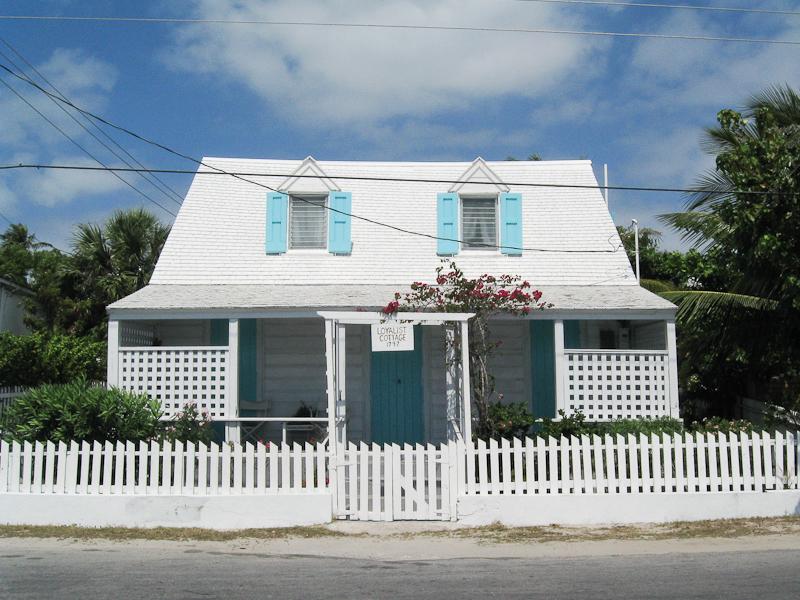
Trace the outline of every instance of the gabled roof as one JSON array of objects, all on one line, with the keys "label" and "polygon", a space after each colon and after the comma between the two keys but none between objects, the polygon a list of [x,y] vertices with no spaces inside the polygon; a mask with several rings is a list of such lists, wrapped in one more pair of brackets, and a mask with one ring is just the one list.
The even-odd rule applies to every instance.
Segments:
[{"label": "gabled roof", "polygon": [[457,183],[453,184],[449,189],[450,192],[463,193],[486,193],[509,192],[509,187],[502,180],[487,164],[482,157],[477,157],[469,167],[458,179]]},{"label": "gabled roof", "polygon": [[[505,189],[522,195],[523,217],[523,256],[508,256],[499,252],[463,251],[453,259],[469,277],[485,273],[520,275],[537,287],[577,286],[584,297],[601,288],[638,286],[601,193],[589,161],[516,161],[412,162],[318,161],[310,157],[304,160],[208,158],[194,178],[165,245],[148,288],[129,299],[161,298],[179,290],[212,301],[208,291],[215,288],[214,298],[233,292],[235,286],[250,286],[233,303],[245,303],[254,296],[263,295],[265,307],[284,292],[294,295],[296,305],[328,306],[328,300],[314,299],[313,289],[329,290],[331,306],[351,306],[353,290],[383,286],[397,289],[416,281],[431,281],[442,259],[436,254],[436,194],[455,188],[463,193],[468,184],[497,193]],[[241,179],[213,173],[215,168],[230,172],[259,174],[249,178],[271,188],[311,193],[311,181],[325,189],[339,189],[352,194],[352,254],[341,257],[321,250],[290,251],[281,255],[269,255],[264,252],[267,189]],[[336,296],[331,285],[350,292]],[[422,233],[423,237],[402,233],[402,229]],[[113,307],[127,306],[128,298]]]},{"label": "gabled roof", "polygon": [[289,193],[298,193],[321,192],[340,191],[340,189],[333,180],[327,176],[313,157],[307,156],[293,173],[278,186],[278,191]]}]

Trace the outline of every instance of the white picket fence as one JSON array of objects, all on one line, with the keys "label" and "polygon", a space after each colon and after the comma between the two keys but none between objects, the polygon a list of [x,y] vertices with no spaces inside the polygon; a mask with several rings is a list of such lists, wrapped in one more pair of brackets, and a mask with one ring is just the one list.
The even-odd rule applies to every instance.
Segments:
[{"label": "white picket fence", "polygon": [[745,492],[765,493],[799,489],[800,446],[798,433],[753,433],[729,434],[619,435],[479,441],[475,444],[452,442],[438,445],[348,444],[334,457],[326,445],[201,444],[161,443],[0,443],[0,493],[29,494],[190,496],[280,494],[330,494],[335,517],[363,520],[456,520],[459,497],[503,495],[640,495]]},{"label": "white picket fence", "polygon": [[755,433],[701,434],[592,436],[503,440],[486,442],[481,440],[465,449],[464,479],[466,494],[634,494],[751,491],[798,489],[798,467],[800,456],[797,433]]},{"label": "white picket fence", "polygon": [[327,493],[327,450],[322,444],[288,445],[238,444],[148,443],[79,443],[26,442],[22,444],[3,441],[0,445],[0,493],[107,495],[216,495]]}]

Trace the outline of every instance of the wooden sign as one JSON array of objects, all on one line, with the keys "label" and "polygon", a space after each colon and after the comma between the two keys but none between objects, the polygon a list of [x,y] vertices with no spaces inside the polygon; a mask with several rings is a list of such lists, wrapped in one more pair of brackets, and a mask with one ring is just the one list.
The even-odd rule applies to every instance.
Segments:
[{"label": "wooden sign", "polygon": [[373,352],[396,351],[414,351],[414,330],[412,324],[404,324],[393,322],[371,324],[371,344]]}]

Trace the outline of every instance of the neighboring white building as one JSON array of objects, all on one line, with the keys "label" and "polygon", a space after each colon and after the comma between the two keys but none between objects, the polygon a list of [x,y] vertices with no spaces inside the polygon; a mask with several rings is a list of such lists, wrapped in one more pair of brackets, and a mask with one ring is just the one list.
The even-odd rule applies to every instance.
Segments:
[{"label": "neighboring white building", "polygon": [[24,321],[26,313],[24,303],[25,299],[33,294],[31,291],[0,277],[0,331],[8,331],[18,335],[27,334],[29,330]]},{"label": "neighboring white building", "polygon": [[[254,435],[304,436],[294,430],[313,426],[285,424],[304,405],[323,422],[327,409],[346,439],[382,442],[436,442],[464,433],[470,419],[458,397],[466,393],[459,370],[448,370],[443,339],[450,324],[419,322],[412,352],[372,352],[369,321],[378,319],[376,311],[415,281],[432,281],[442,258],[451,256],[469,277],[483,273],[521,275],[554,307],[522,318],[496,320],[493,331],[505,342],[496,362],[497,390],[506,402],[526,402],[538,417],[554,417],[558,409],[583,411],[590,420],[679,415],[673,305],[638,285],[588,161],[356,162],[208,158],[193,180],[148,286],[110,306],[108,382],[158,397],[170,415],[187,402],[196,402],[237,436],[240,423],[249,435],[265,418],[273,421]],[[242,173],[277,192],[213,170]],[[402,229],[431,236],[411,236]]]}]

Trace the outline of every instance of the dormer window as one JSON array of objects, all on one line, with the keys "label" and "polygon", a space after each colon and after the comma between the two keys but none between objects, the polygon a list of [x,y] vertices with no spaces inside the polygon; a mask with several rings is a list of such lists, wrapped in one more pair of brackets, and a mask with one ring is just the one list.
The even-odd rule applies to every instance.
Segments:
[{"label": "dormer window", "polygon": [[328,210],[326,208],[327,196],[321,195],[297,195],[293,194],[290,198],[289,225],[289,249],[327,249]]},{"label": "dormer window", "polygon": [[473,250],[497,251],[498,242],[497,201],[496,196],[473,197],[469,196],[465,197],[461,196],[461,232],[462,250]]}]

